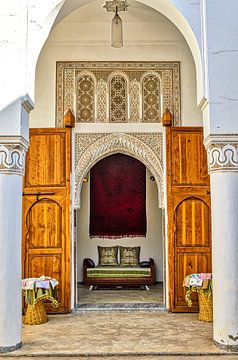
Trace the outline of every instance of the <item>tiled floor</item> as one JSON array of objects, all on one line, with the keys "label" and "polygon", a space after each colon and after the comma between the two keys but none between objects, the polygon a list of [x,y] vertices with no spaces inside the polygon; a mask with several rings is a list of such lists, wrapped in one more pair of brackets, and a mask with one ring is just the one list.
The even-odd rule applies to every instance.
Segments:
[{"label": "tiled floor", "polygon": [[[34,326],[23,326],[23,347],[11,354],[11,356],[44,358],[49,356],[55,359],[63,357],[73,357],[77,359],[88,359],[92,360],[97,358],[130,360],[135,359],[151,360],[158,359],[196,359],[201,356],[207,359],[223,358],[226,353],[215,346],[212,339],[212,323],[197,321],[197,314],[172,314],[148,311],[132,312],[95,312],[91,311],[74,315],[51,315],[48,323]],[[235,355],[230,354],[226,359],[238,359]]]},{"label": "tiled floor", "polygon": [[155,286],[151,287],[149,291],[145,290],[126,290],[122,289],[118,290],[95,290],[89,291],[89,287],[84,287],[86,286],[79,285],[78,290],[78,302],[79,306],[83,304],[137,304],[135,303],[144,304],[163,304],[163,287],[161,282]]}]

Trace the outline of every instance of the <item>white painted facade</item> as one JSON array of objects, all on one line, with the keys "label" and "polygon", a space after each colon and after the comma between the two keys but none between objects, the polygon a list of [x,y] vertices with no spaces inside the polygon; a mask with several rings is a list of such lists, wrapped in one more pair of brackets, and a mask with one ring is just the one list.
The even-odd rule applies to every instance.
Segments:
[{"label": "white painted facade", "polygon": [[[165,47],[168,57],[173,59],[175,47],[178,51],[176,60],[180,60],[183,65],[182,73],[183,125],[201,125],[200,110],[195,107],[196,102],[202,111],[205,142],[208,153],[211,182],[212,216],[214,299],[214,339],[221,347],[238,349],[238,320],[237,303],[238,281],[237,275],[238,259],[237,205],[238,173],[238,89],[237,85],[238,75],[237,65],[238,61],[238,4],[236,0],[142,0],[134,3],[128,13],[128,22],[125,18],[125,32],[129,34],[123,49],[111,49],[109,43],[109,32],[105,31],[110,18],[107,13],[98,33],[95,17],[100,20],[103,15],[95,15],[97,1],[83,0],[50,0],[46,1],[34,0],[11,0],[0,2],[0,76],[1,80],[0,115],[0,184],[1,188],[0,199],[0,275],[2,284],[11,281],[13,292],[0,292],[0,352],[8,351],[20,345],[21,339],[20,275],[21,211],[21,178],[24,168],[24,155],[27,147],[28,113],[32,108],[31,99],[37,104],[32,114],[31,125],[36,127],[53,126],[54,120],[54,62],[67,55],[67,60],[79,54],[75,60],[116,60],[159,60],[162,56],[160,50]],[[87,24],[91,31],[86,35],[72,39],[72,33],[81,31]],[[164,33],[158,31],[157,22],[162,21],[168,30],[168,39],[163,38]],[[46,82],[46,95],[51,97],[50,102],[43,92],[43,82],[44,78]],[[88,10],[91,15],[86,23],[83,14]],[[77,13],[81,20],[80,24],[73,22]],[[185,100],[188,93],[192,96],[190,105]],[[186,44],[174,26],[175,25],[186,40]],[[64,26],[69,28],[70,32],[63,32]],[[149,41],[151,32],[156,37]],[[141,30],[141,36],[137,33],[138,26]],[[5,162],[8,155],[12,162]],[[151,15],[154,22],[147,21]],[[176,43],[174,48],[168,41]],[[172,24],[162,16],[168,17]],[[17,150],[12,157],[13,149]]]}]

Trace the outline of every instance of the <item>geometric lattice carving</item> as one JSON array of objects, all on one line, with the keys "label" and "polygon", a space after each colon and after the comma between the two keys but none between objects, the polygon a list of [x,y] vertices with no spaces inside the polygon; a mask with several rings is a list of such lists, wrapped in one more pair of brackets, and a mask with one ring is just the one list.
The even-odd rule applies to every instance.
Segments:
[{"label": "geometric lattice carving", "polygon": [[128,119],[127,114],[127,81],[124,76],[119,75],[115,75],[111,78],[110,83],[110,122],[114,122],[119,123],[127,122]]},{"label": "geometric lattice carving", "polygon": [[102,79],[98,81],[97,86],[96,97],[97,95],[97,121],[100,122],[106,122],[108,117],[107,114],[107,100],[108,90],[107,83],[103,80]]},{"label": "geometric lattice carving", "polygon": [[[180,120],[181,116],[180,111],[181,102],[180,87],[180,69],[179,62],[90,62],[70,61],[68,62],[57,62],[56,81],[56,127],[63,127],[63,119],[65,112],[69,109],[76,114],[77,122],[119,122],[123,123],[128,122],[160,122],[162,113],[168,108],[173,113],[173,125],[180,125]],[[79,89],[82,76],[88,76],[92,85],[94,90],[91,90],[90,97],[92,101],[90,106],[85,106],[85,103],[79,99]],[[150,89],[151,83],[155,86],[155,90]],[[83,116],[78,115],[82,109]]]},{"label": "geometric lattice carving", "polygon": [[139,122],[140,118],[140,84],[135,80],[133,80],[130,84],[130,90],[129,94],[130,104],[130,122]]},{"label": "geometric lattice carving", "polygon": [[144,77],[142,85],[143,91],[143,116],[142,118],[143,122],[161,122],[161,114],[160,93],[160,83],[159,79],[156,75],[152,74],[151,74]]},{"label": "geometric lattice carving", "polygon": [[158,190],[158,199],[160,208],[164,206],[163,173],[163,154],[162,133],[83,133],[85,134],[75,133],[75,207],[80,207],[80,196],[83,179],[93,165],[105,157],[117,153],[122,153],[134,157],[143,163],[150,171],[153,175],[157,184]]},{"label": "geometric lattice carving", "polygon": [[76,122],[84,122],[88,123],[90,122],[94,122],[94,92],[95,94],[94,85],[94,79],[89,75],[83,75],[78,78],[77,87],[77,111]]}]

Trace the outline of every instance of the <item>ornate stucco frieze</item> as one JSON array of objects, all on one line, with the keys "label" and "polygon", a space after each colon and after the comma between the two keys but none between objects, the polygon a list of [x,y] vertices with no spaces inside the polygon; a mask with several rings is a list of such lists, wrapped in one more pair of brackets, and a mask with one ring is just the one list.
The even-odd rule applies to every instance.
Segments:
[{"label": "ornate stucco frieze", "polygon": [[134,157],[146,165],[153,175],[157,183],[158,191],[158,199],[160,208],[164,206],[163,170],[163,154],[162,133],[83,133],[85,134],[75,133],[75,140],[75,207],[80,207],[80,195],[83,179],[88,172],[95,163],[107,156],[120,152]]},{"label": "ornate stucco frieze", "polygon": [[28,142],[21,137],[10,137],[4,136],[0,138],[0,174],[17,175],[24,176],[25,168],[25,163],[26,153],[28,146]]},{"label": "ornate stucco frieze", "polygon": [[238,172],[238,135],[212,135],[207,138],[205,142],[205,146],[207,150],[208,156],[208,167],[209,173],[219,172],[232,171]]},{"label": "ornate stucco frieze", "polygon": [[[180,125],[181,111],[180,68],[179,62],[94,62],[67,61],[63,62],[57,62],[56,77],[56,127],[63,127],[63,116],[69,108],[76,116],[76,122],[83,123],[91,122],[102,123],[125,123],[129,122],[136,123],[140,122],[153,123],[161,123],[161,116],[167,107],[173,112],[173,117],[174,125]],[[88,86],[90,82],[92,86]]]}]

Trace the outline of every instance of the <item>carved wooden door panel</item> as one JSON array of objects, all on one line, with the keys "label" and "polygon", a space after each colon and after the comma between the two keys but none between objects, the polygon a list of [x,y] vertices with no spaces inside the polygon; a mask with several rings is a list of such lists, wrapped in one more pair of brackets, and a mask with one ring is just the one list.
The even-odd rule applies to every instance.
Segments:
[{"label": "carved wooden door panel", "polygon": [[62,313],[70,311],[70,175],[71,171],[70,156],[70,129],[30,129],[30,145],[26,161],[26,174],[24,179],[23,202],[23,277],[38,277],[42,275],[50,276],[59,280],[59,298],[60,306],[55,311],[50,305],[47,309],[51,312],[58,312]]},{"label": "carved wooden door panel", "polygon": [[191,308],[186,305],[185,300],[185,294],[183,286],[183,280],[185,276],[192,273],[205,272],[211,272],[211,244],[210,211],[210,190],[209,179],[207,168],[206,153],[203,144],[203,134],[201,128],[189,128],[178,127],[167,129],[167,179],[168,201],[168,229],[169,273],[170,305],[171,311],[196,311],[198,306],[196,293],[192,295],[193,304]]}]

